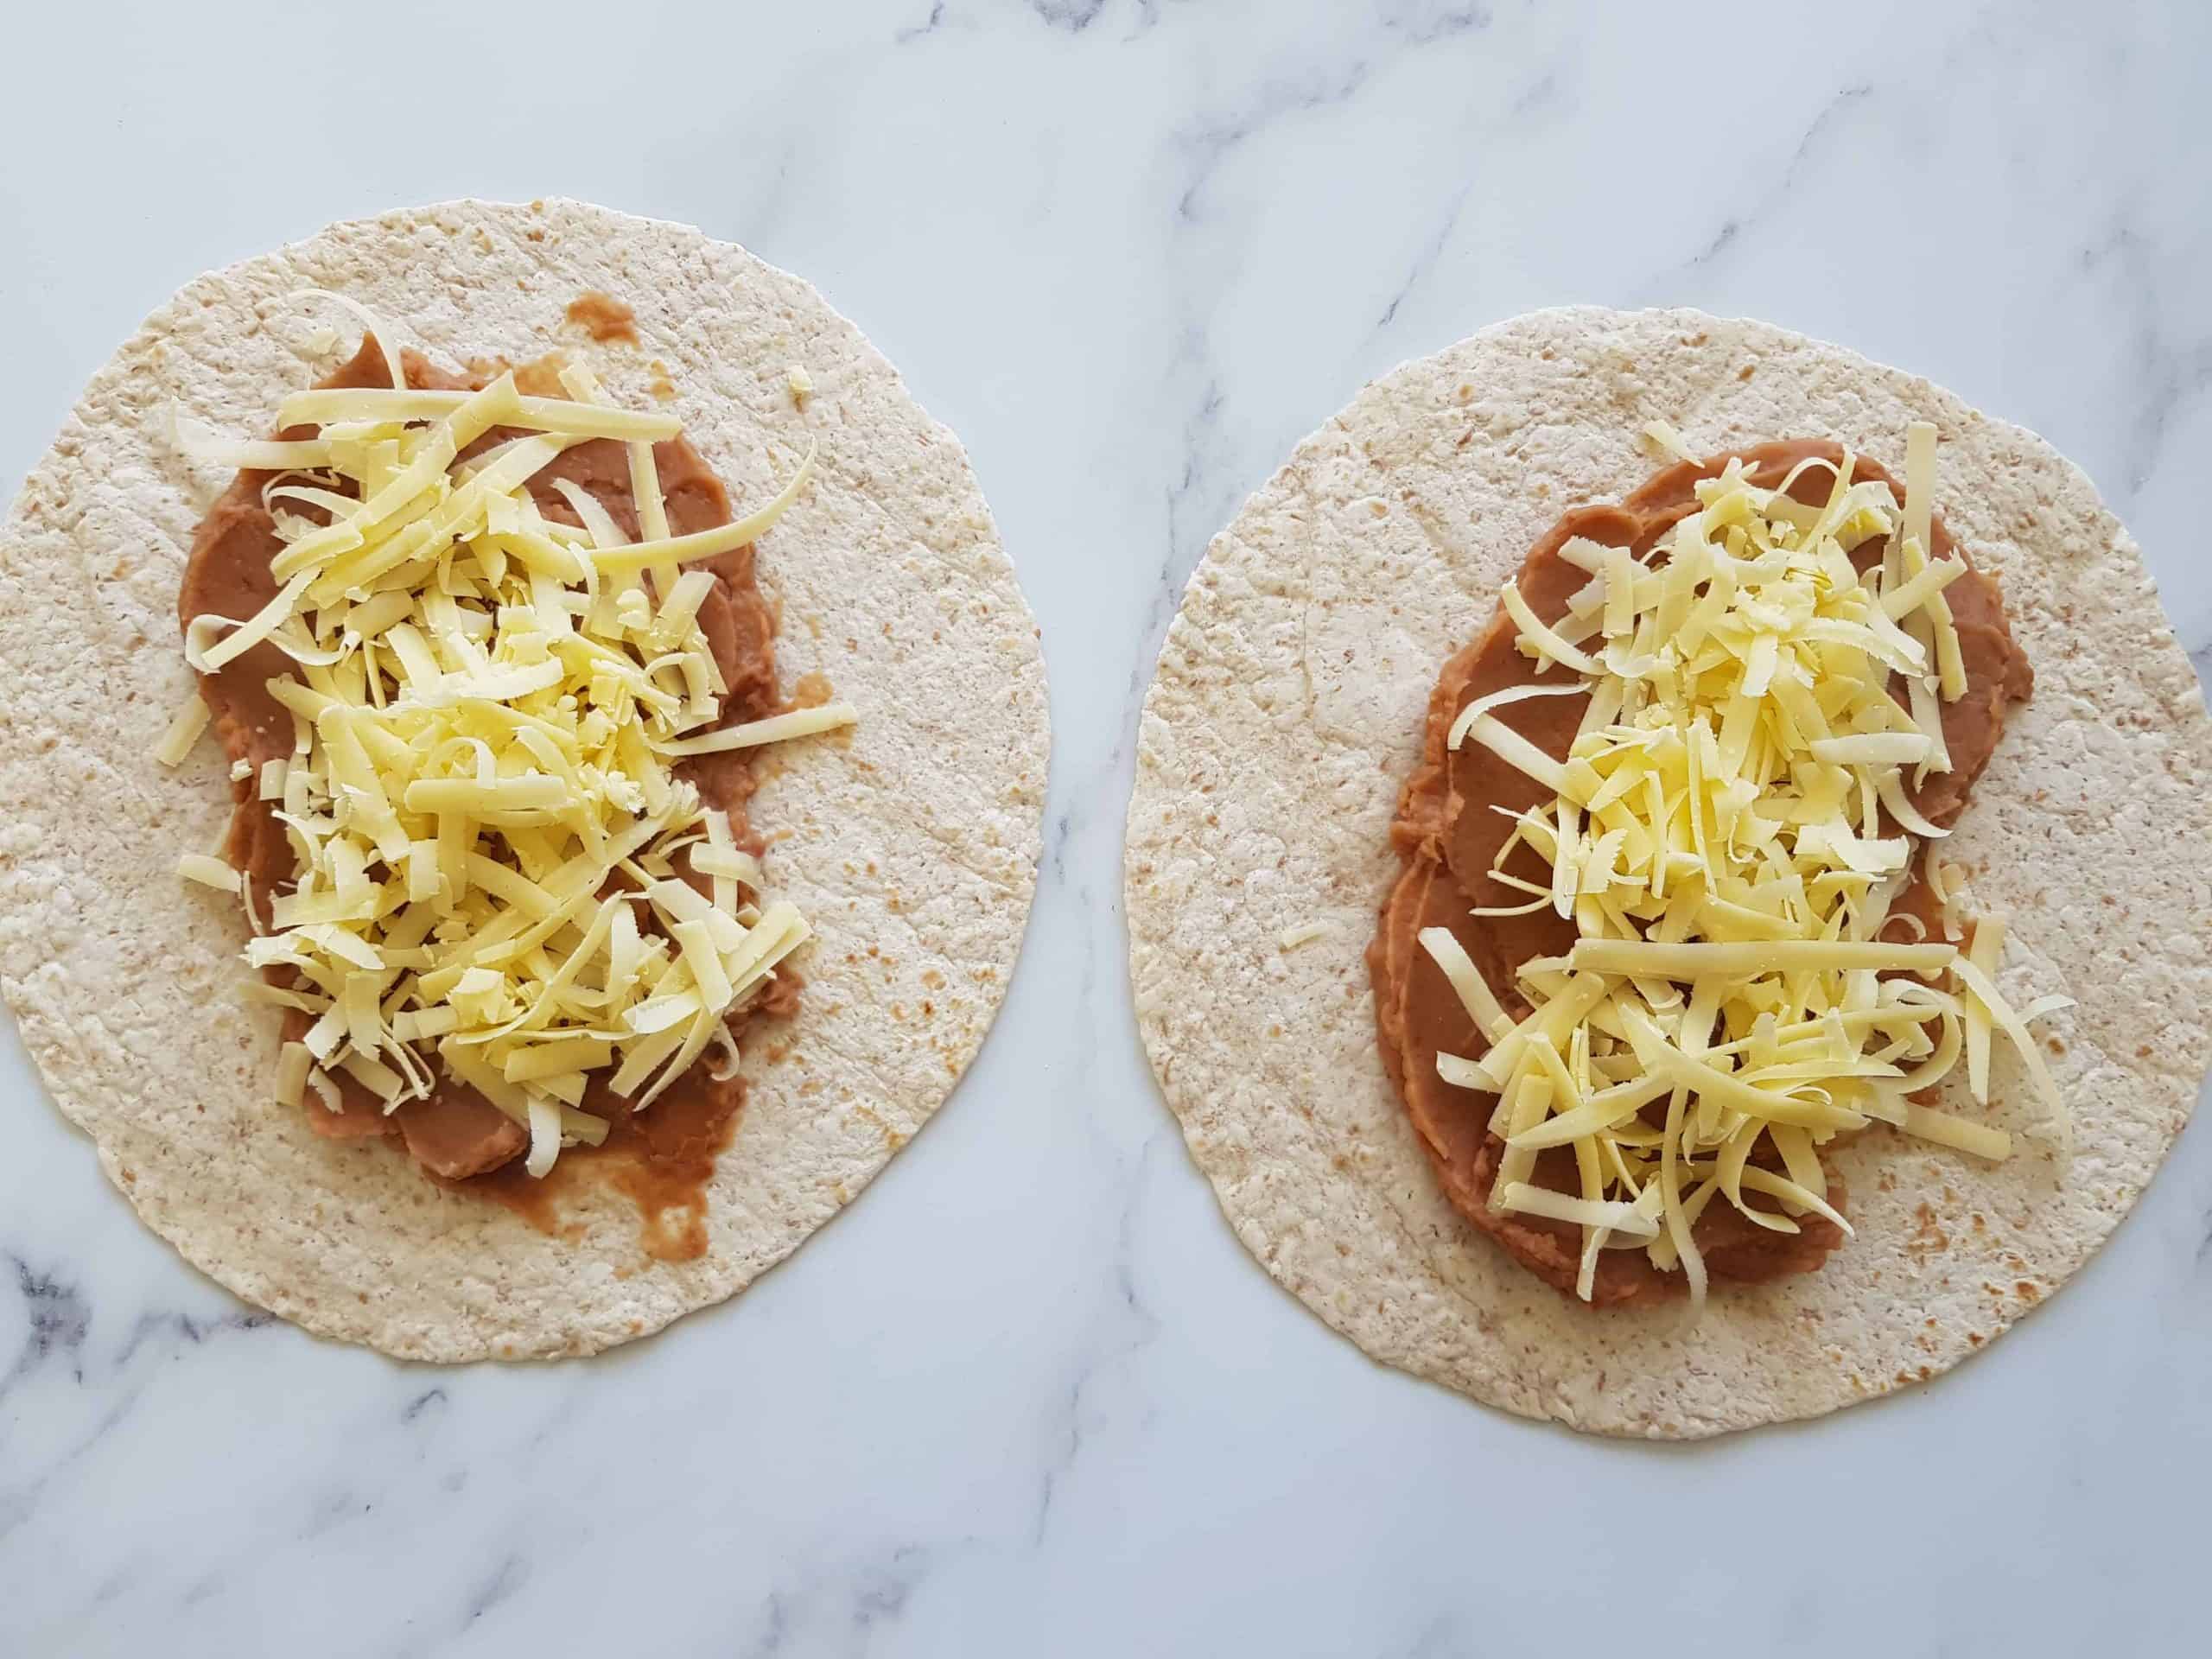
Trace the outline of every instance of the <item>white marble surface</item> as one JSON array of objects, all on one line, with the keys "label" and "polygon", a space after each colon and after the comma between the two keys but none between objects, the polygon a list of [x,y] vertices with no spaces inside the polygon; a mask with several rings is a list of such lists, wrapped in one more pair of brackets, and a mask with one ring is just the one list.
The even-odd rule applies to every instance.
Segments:
[{"label": "white marble surface", "polygon": [[[1136,707],[1174,598],[1208,537],[1289,448],[1372,375],[1510,313],[1556,301],[1680,302],[1769,317],[1924,372],[2051,438],[2085,465],[2143,540],[2187,645],[2212,661],[2212,586],[2197,499],[2212,427],[2212,29],[2200,3],[1719,5],[950,0],[771,8],[540,3],[504,27],[474,6],[416,5],[445,63],[371,57],[342,18],[213,0],[171,7],[50,3],[11,13],[0,128],[0,296],[7,320],[0,474],[25,470],[95,364],[179,282],[335,218],[451,195],[569,194],[702,225],[815,280],[966,439],[1045,631],[1057,728],[1047,864],[1021,969],[997,1033],[951,1106],[854,1209],[745,1297],[601,1363],[442,1372],[316,1343],[232,1301],[140,1227],[41,1096],[7,1028],[0,1187],[0,1654],[415,1654],[1512,1653],[1563,1631],[1656,1654],[1771,1643],[1801,1655],[2201,1652],[2204,1497],[2212,1462],[2212,1131],[2200,1123],[2109,1249],[1995,1351],[1930,1388],[1808,1426],[1683,1450],[1597,1443],[1497,1415],[1371,1365],[1271,1285],[1224,1227],[1141,1065],[1125,987],[1117,850]],[[579,49],[567,18],[629,22]],[[557,140],[546,113],[562,104],[596,118]]]}]

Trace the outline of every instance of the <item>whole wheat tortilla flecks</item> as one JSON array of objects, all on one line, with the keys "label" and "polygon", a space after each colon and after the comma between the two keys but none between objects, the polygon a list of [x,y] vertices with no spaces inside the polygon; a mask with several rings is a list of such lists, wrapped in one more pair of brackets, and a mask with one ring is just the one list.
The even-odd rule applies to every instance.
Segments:
[{"label": "whole wheat tortilla flecks", "polygon": [[[2133,1205],[2189,1116],[2212,1052],[2212,721],[2133,541],[2078,470],[2030,432],[1986,417],[1930,383],[1783,329],[1694,313],[1570,308],[1517,317],[1382,378],[1300,447],[1210,547],[1171,626],[1143,711],[1125,854],[1134,988],[1142,1035],[1166,1096],[1240,1239],[1278,1281],[1372,1356],[1510,1410],[1601,1433],[1683,1439],[1821,1414],[1932,1376],[1989,1342],[2078,1269]],[[1941,435],[1936,504],[1976,564],[1996,575],[2037,689],[2013,714],[1943,856],[1967,869],[1973,903],[2011,920],[2005,986],[2016,1002],[2064,990],[2080,1004],[2049,1019],[2047,1058],[2074,1118],[2076,1155],[2056,1155],[2015,1056],[1998,1058],[1986,1113],[1954,1080],[1941,1103],[2012,1130],[2019,1151],[1993,1165],[1872,1128],[1834,1154],[1858,1235],[1814,1274],[1717,1294],[1687,1331],[1677,1306],[1589,1309],[1532,1276],[1451,1208],[1383,1069],[1363,950],[1401,863],[1387,836],[1439,666],[1482,623],[1529,546],[1570,505],[1620,499],[1652,470],[1636,436],[1653,419],[1670,421],[1700,454],[1784,437],[1827,437],[1893,464],[1909,422],[1932,421]],[[1321,941],[1283,950],[1287,928],[1321,925]]]},{"label": "whole wheat tortilla flecks", "polygon": [[[99,370],[1,532],[0,784],[12,816],[0,849],[0,984],[59,1105],[95,1139],[102,1167],[155,1230],[229,1288],[313,1330],[405,1357],[448,1361],[592,1352],[644,1334],[747,1285],[853,1198],[944,1100],[981,1043],[1012,972],[1033,887],[1047,752],[1046,701],[1036,631],[963,450],[911,399],[893,367],[805,283],[696,232],[568,201],[521,207],[461,201],[351,223],[189,283]],[[230,473],[186,461],[173,441],[174,416],[243,435],[265,432],[279,397],[317,380],[351,345],[352,322],[297,302],[306,288],[359,301],[442,361],[492,354],[521,364],[556,349],[594,370],[617,404],[671,410],[737,501],[768,499],[817,443],[812,483],[760,545],[759,582],[781,618],[776,658],[785,688],[821,683],[868,711],[858,728],[769,751],[756,804],[775,891],[805,911],[817,937],[793,958],[808,987],[794,1022],[756,1029],[742,1061],[748,1096],[707,1188],[706,1253],[671,1263],[645,1255],[638,1205],[612,1185],[571,1186],[557,1236],[479,1197],[438,1189],[390,1151],[328,1141],[273,1096],[276,1016],[245,1002],[238,899],[176,879],[179,852],[219,847],[232,804],[226,757],[205,740],[172,772],[152,752],[194,683],[175,633],[178,582],[194,525]],[[594,340],[563,315],[587,292],[632,307],[637,340]],[[787,379],[804,363],[816,390],[802,404]]]}]

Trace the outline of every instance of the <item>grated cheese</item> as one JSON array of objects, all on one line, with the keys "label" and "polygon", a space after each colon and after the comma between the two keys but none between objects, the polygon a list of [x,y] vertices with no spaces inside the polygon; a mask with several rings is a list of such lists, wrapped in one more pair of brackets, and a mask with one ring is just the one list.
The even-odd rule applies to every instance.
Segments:
[{"label": "grated cheese", "polygon": [[[407,389],[396,371],[391,388],[319,389],[287,397],[279,422],[321,429],[315,440],[228,446],[194,432],[198,453],[233,464],[309,468],[268,493],[322,512],[328,522],[279,515],[278,595],[249,619],[192,618],[186,652],[194,669],[212,673],[265,640],[294,664],[269,690],[294,720],[293,753],[265,762],[254,785],[291,837],[298,877],[247,945],[247,961],[296,976],[271,997],[312,1017],[304,1040],[281,1052],[277,1096],[341,1109],[334,1074],[349,1076],[391,1109],[429,1094],[439,1070],[467,1082],[529,1133],[528,1171],[542,1177],[566,1145],[604,1140],[606,1120],[575,1109],[594,1077],[641,1109],[715,1042],[734,1065],[726,1026],[810,932],[787,902],[740,903],[766,878],[674,760],[804,736],[857,720],[849,703],[826,705],[715,732],[723,684],[698,613],[715,577],[679,567],[755,540],[799,495],[812,454],[770,505],[721,530],[672,537],[652,446],[679,432],[674,417],[612,406],[588,375],[563,378],[573,398],[522,397],[508,375],[474,392]],[[625,442],[643,537],[628,543],[595,497],[556,481],[585,530],[547,520],[528,484],[570,444],[596,438]],[[156,750],[175,765],[207,721],[205,700],[193,699]],[[238,893],[241,873],[207,855],[186,854],[183,876]],[[671,877],[685,847],[711,898]],[[497,427],[517,435],[465,463],[461,453]]]},{"label": "grated cheese", "polygon": [[[1560,624],[1544,625],[1510,584],[1501,597],[1522,653],[1573,682],[1521,684],[1470,702],[1454,719],[1449,744],[1479,743],[1551,791],[1551,800],[1519,815],[1491,874],[1533,899],[1480,914],[1523,913],[1550,905],[1578,925],[1569,954],[1522,965],[1516,984],[1530,1011],[1513,1021],[1447,928],[1425,929],[1420,940],[1490,1043],[1479,1058],[1438,1054],[1445,1082],[1499,1095],[1491,1128],[1506,1141],[1490,1198],[1492,1208],[1567,1222],[1584,1233],[1578,1291],[1588,1300],[1599,1251],[1633,1244],[1688,1280],[1694,1311],[1707,1286],[1691,1228],[1715,1193],[1763,1228],[1793,1233],[1807,1214],[1848,1226],[1828,1202],[1816,1147],[1879,1121],[1931,1143],[1994,1160],[2011,1155],[2009,1134],[1920,1103],[1965,1057],[1972,1099],[1987,1104],[1992,1039],[2004,1033],[2064,1141],[2063,1105],[2026,1022],[2068,1002],[2049,997],[2015,1013],[1996,988],[2002,920],[1982,917],[1960,948],[1955,869],[1925,859],[1946,938],[1892,906],[1923,845],[1945,833],[1913,810],[1909,793],[1929,772],[1950,770],[1940,712],[1966,690],[1946,589],[1966,572],[1962,560],[1931,557],[1935,431],[1919,422],[1909,429],[1906,499],[1824,461],[1804,462],[1780,490],[1755,486],[1738,459],[1695,484],[1697,500],[1648,564],[1596,543],[1569,543],[1560,555],[1592,575]],[[1591,708],[1563,760],[1499,722],[1491,711],[1524,696],[1586,694]],[[1535,1159],[1546,1147],[1573,1153],[1580,1195],[1535,1185]],[[1815,467],[1834,474],[1825,505],[1808,507],[1785,490]],[[1655,421],[1642,434],[1648,446],[1675,461],[1694,460],[1674,429]],[[1873,535],[1888,537],[1884,560],[1861,575],[1848,550]],[[1548,880],[1529,880],[1504,868],[1523,849],[1549,867]],[[1785,1173],[1753,1160],[1765,1146]],[[1663,1128],[1643,1115],[1666,1102]]]}]

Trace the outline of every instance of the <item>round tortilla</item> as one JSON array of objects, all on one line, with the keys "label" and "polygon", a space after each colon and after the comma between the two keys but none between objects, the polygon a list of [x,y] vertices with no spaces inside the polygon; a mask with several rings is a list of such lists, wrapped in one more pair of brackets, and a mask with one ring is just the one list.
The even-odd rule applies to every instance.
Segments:
[{"label": "round tortilla", "polygon": [[[351,223],[189,283],[99,371],[16,503],[0,543],[0,984],[60,1107],[95,1139],[102,1167],[155,1230],[230,1289],[319,1333],[437,1361],[588,1353],[640,1336],[743,1287],[850,1201],[942,1103],[980,1046],[1013,969],[1034,885],[1049,738],[1038,634],[963,449],[914,404],[893,367],[806,283],[691,229],[557,200],[518,207],[463,201]],[[769,837],[772,891],[800,906],[817,936],[794,959],[807,984],[795,1022],[757,1027],[742,1064],[750,1094],[709,1189],[707,1254],[674,1265],[645,1256],[636,1206],[609,1190],[572,1209],[573,1241],[546,1236],[494,1204],[438,1189],[388,1147],[326,1141],[272,1098],[276,1021],[242,1002],[244,921],[235,901],[179,881],[177,855],[217,846],[231,811],[226,761],[208,738],[174,772],[149,753],[192,687],[175,619],[179,579],[196,520],[228,477],[184,462],[163,439],[171,406],[230,433],[264,435],[280,396],[325,373],[359,335],[352,317],[286,297],[311,286],[353,296],[444,365],[495,353],[519,363],[556,348],[594,368],[619,402],[651,409],[663,365],[686,432],[741,505],[766,501],[818,438],[814,482],[759,545],[759,582],[782,617],[776,650],[783,684],[817,672],[862,711],[855,730],[770,750],[751,815]],[[640,344],[596,345],[563,314],[587,289],[632,305]],[[811,375],[810,397],[790,391],[791,365]]]},{"label": "round tortilla", "polygon": [[[2212,1002],[2212,722],[2133,543],[2082,473],[2031,433],[1986,417],[1929,382],[1780,328],[1693,313],[1574,308],[1514,318],[1376,382],[1306,442],[1208,549],[1169,631],[1144,709],[1125,854],[1134,988],[1142,1034],[1166,1097],[1240,1239],[1278,1281],[1373,1357],[1512,1411],[1606,1433],[1688,1438],[1827,1412],[1934,1376],[1989,1342],[2076,1270],[2133,1205],[2188,1116],[2212,1050],[2202,1009]],[[1999,1041],[1989,1117],[2015,1131],[2015,1157],[1994,1166],[1875,1128],[1837,1154],[1858,1232],[1818,1273],[1758,1288],[1718,1287],[1700,1324],[1684,1332],[1681,1305],[1596,1312],[1563,1297],[1514,1262],[1449,1206],[1382,1066],[1363,951],[1399,864],[1385,831],[1420,747],[1427,699],[1445,658],[1481,626],[1529,546],[1567,506],[1620,499],[1658,467],[1633,442],[1653,417],[1673,421],[1700,454],[1776,437],[1833,437],[1899,470],[1909,420],[1939,427],[1938,507],[1977,563],[1994,572],[2037,676],[1946,851],[1972,872],[1969,904],[2010,918],[2004,983],[2017,1002],[2063,988],[2081,1002],[2044,1024],[2079,1145],[2070,1161],[2056,1157],[2017,1060]],[[1313,922],[1322,936],[1286,949],[1284,930]]]}]

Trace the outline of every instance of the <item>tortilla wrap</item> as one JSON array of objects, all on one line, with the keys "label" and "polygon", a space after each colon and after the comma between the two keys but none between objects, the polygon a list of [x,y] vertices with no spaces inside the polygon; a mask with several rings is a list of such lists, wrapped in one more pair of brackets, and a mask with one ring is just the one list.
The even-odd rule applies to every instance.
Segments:
[{"label": "tortilla wrap", "polygon": [[[1378,380],[1299,448],[1210,546],[1172,623],[1143,711],[1125,854],[1134,988],[1141,1033],[1166,1098],[1240,1239],[1278,1281],[1373,1357],[1515,1412],[1602,1433],[1681,1439],[1821,1414],[1934,1376],[1986,1344],[2066,1281],[2128,1211],[2189,1116],[2212,1048],[2212,722],[2133,543],[2082,473],[2031,433],[1986,417],[1929,382],[1785,330],[1693,313],[1572,308],[1515,318]],[[1652,418],[1672,421],[1699,454],[1778,437],[1831,437],[1899,467],[1907,423],[1924,417],[1940,429],[1937,505],[1976,563],[1994,572],[2036,677],[1943,855],[1971,870],[1969,907],[2007,914],[2012,938],[2001,980],[2016,1005],[2063,989],[2080,1001],[2044,1027],[2079,1144],[2070,1161],[2056,1156],[2016,1055],[1996,1059],[1987,1112],[1955,1084],[1941,1104],[2013,1131],[2013,1159],[1993,1166],[1875,1128],[1834,1155],[1859,1233],[1816,1273],[1760,1287],[1720,1287],[1694,1329],[1676,1305],[1593,1311],[1542,1284],[1451,1209],[1382,1066],[1363,952],[1400,862],[1385,833],[1422,737],[1426,702],[1444,659],[1484,625],[1527,550],[1568,505],[1619,499],[1657,469],[1635,438]],[[1285,947],[1287,928],[1320,925],[1313,942]]]},{"label": "tortilla wrap", "polygon": [[[433,1361],[586,1353],[630,1339],[740,1290],[850,1201],[941,1103],[979,1047],[1013,969],[1033,887],[1048,748],[1046,689],[1035,627],[963,450],[915,404],[891,365],[806,283],[691,229],[557,200],[518,207],[462,201],[350,223],[189,283],[101,368],[16,502],[0,544],[0,793],[10,812],[0,846],[0,984],[61,1110],[94,1138],[102,1167],[155,1230],[228,1288],[317,1332]],[[794,960],[807,985],[794,1023],[756,1027],[743,1061],[750,1094],[709,1186],[706,1255],[678,1265],[648,1260],[631,1200],[594,1186],[565,1242],[478,1198],[440,1190],[392,1150],[324,1141],[272,1096],[277,1020],[242,1001],[244,921],[234,900],[179,881],[177,855],[217,847],[232,809],[225,760],[207,739],[173,772],[149,753],[192,685],[175,624],[179,578],[195,521],[230,475],[181,461],[164,437],[172,407],[232,434],[265,435],[283,392],[307,385],[353,349],[359,325],[334,308],[286,297],[312,286],[359,300],[442,364],[494,353],[520,363],[555,348],[594,368],[617,402],[650,409],[662,368],[688,435],[743,508],[768,500],[818,438],[813,483],[759,545],[760,584],[783,619],[776,648],[785,687],[813,672],[862,711],[849,736],[791,742],[768,753],[750,812],[770,839],[771,892],[798,903],[817,936]],[[563,311],[589,289],[634,306],[639,345],[600,346]],[[811,396],[793,396],[791,367],[811,376]]]}]

